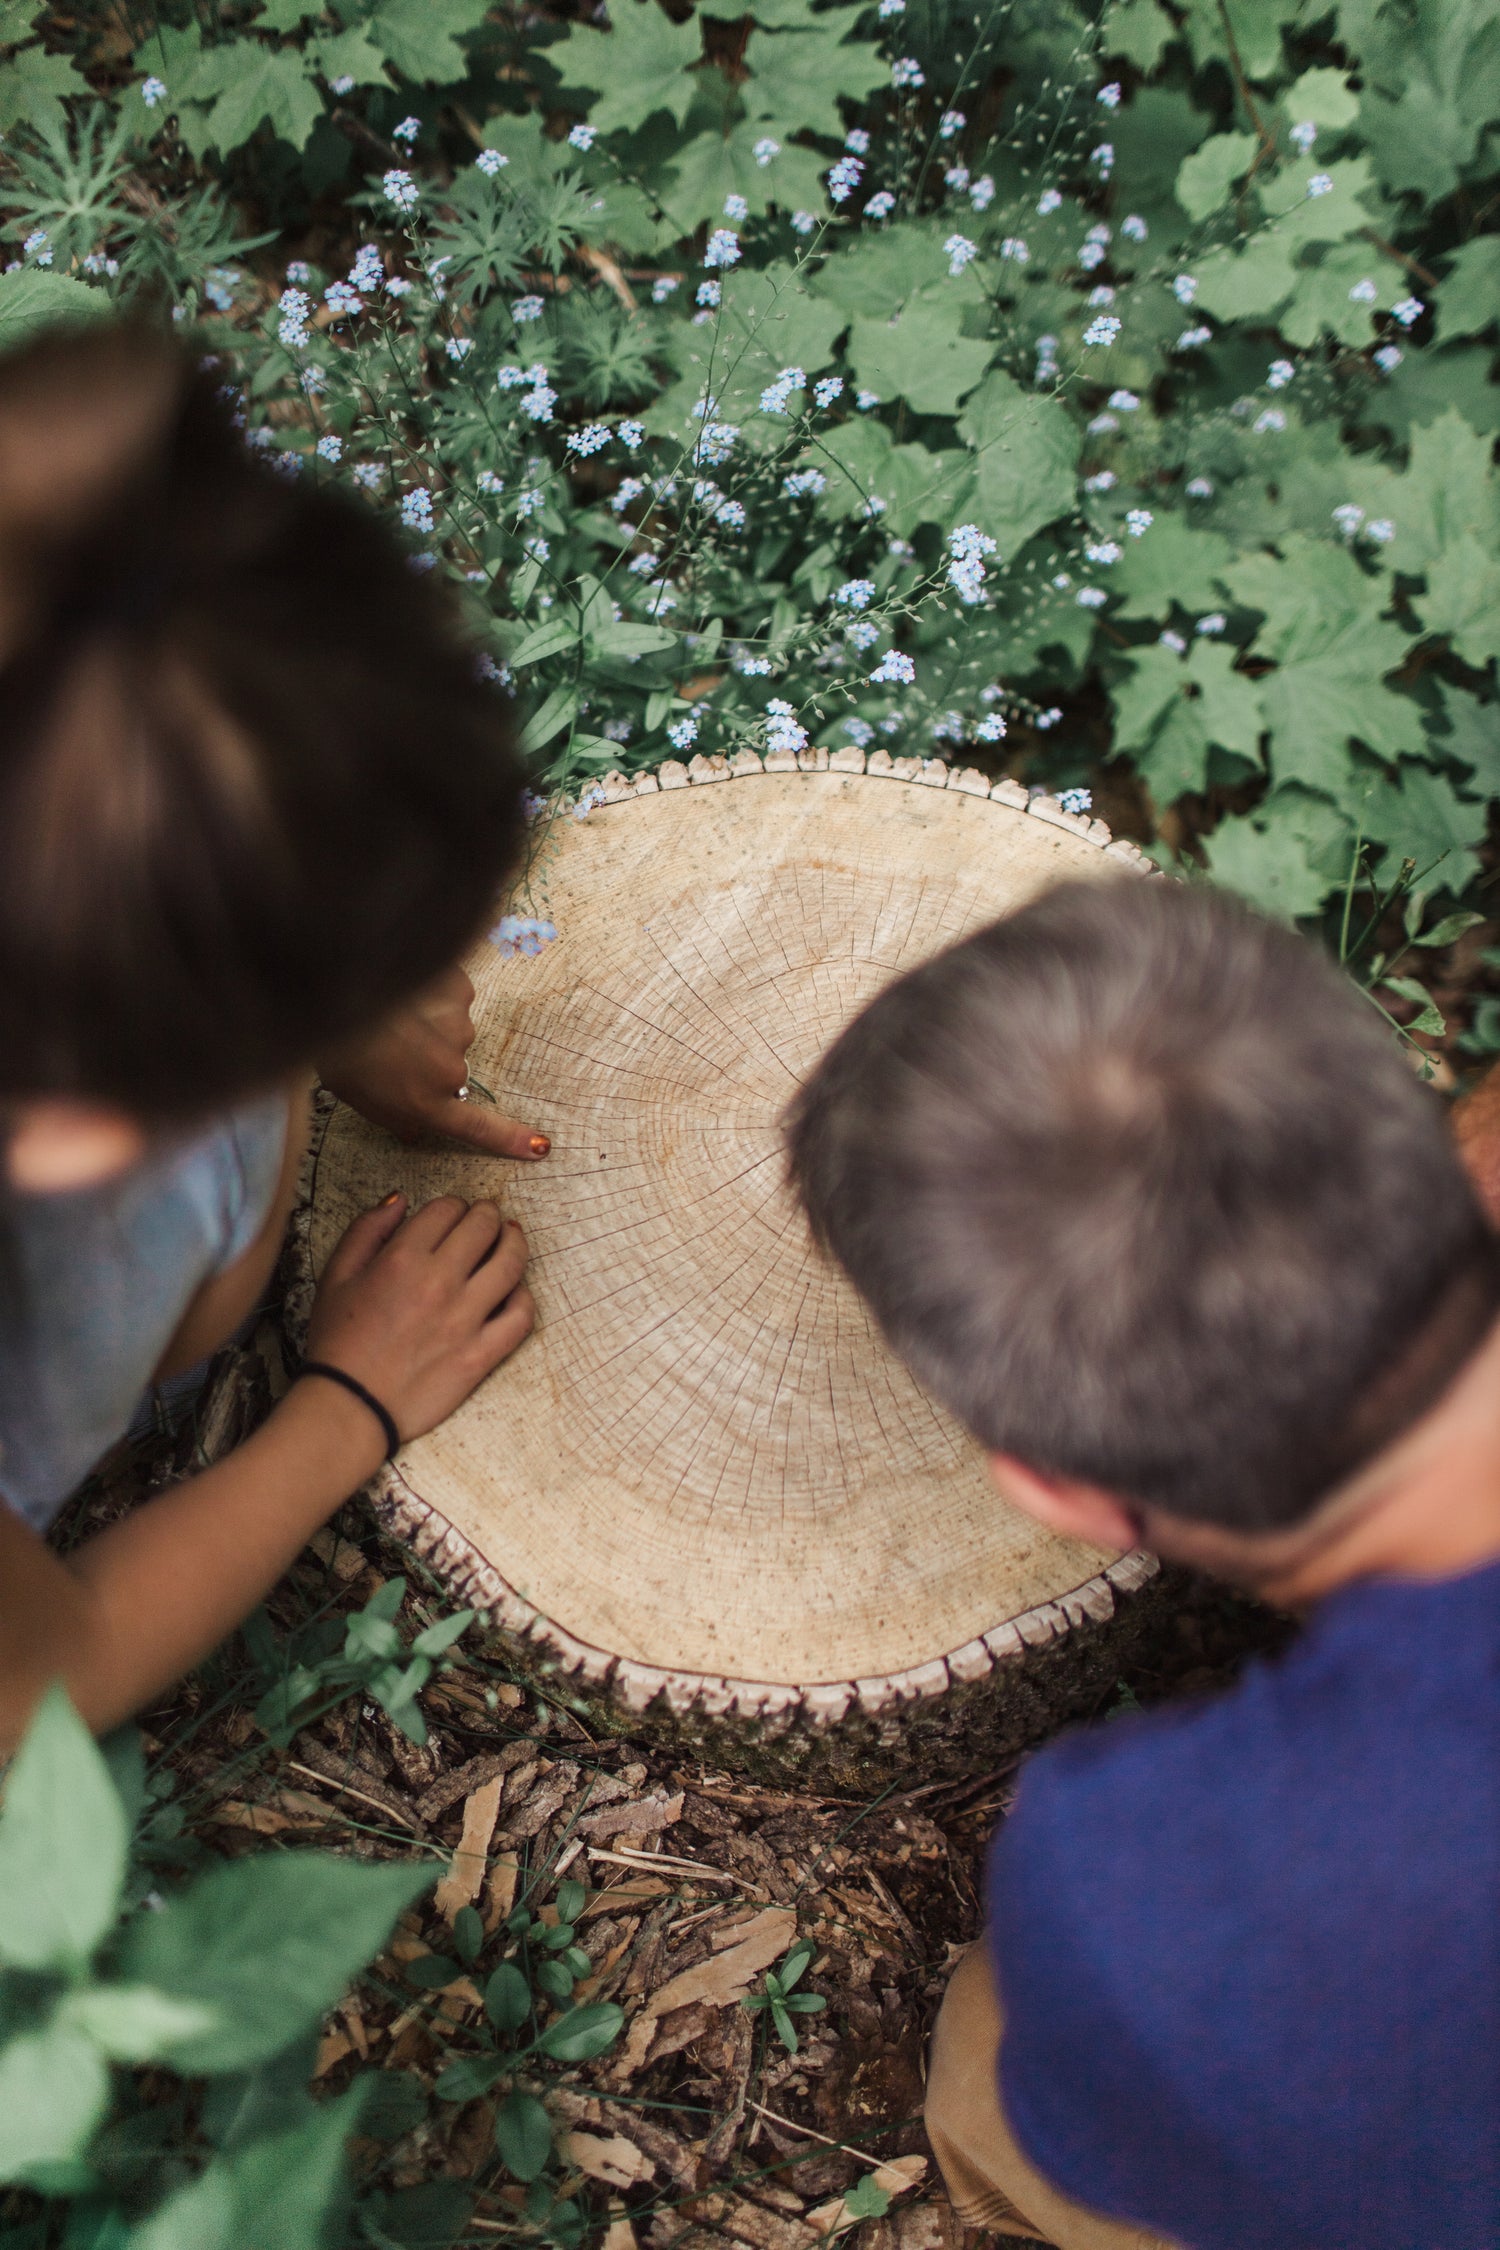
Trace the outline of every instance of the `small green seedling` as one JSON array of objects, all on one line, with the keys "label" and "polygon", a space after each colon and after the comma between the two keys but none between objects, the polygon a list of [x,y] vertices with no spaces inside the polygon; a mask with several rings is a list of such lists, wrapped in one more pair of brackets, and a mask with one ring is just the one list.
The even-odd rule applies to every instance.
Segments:
[{"label": "small green seedling", "polygon": [[794,1990],[817,1950],[811,1941],[801,1939],[790,1949],[777,1969],[767,1973],[763,1990],[758,1994],[746,1996],[741,2005],[753,2012],[768,2011],[777,2034],[789,2054],[797,2054],[799,2042],[792,2016],[815,2014],[827,2006],[823,1996]]}]

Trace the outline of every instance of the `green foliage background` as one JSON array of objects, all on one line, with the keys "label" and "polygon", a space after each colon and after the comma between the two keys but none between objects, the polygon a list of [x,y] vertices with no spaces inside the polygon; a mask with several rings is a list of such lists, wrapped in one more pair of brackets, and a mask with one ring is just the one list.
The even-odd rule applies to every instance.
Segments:
[{"label": "green foliage background", "polygon": [[[7,0],[4,114],[20,120],[2,193],[22,268],[119,294],[151,289],[197,320],[242,397],[250,434],[304,474],[362,477],[375,505],[404,506],[416,546],[458,574],[546,785],[573,795],[605,767],[810,739],[980,760],[1051,788],[1104,785],[1107,810],[1276,912],[1332,915],[1352,872],[1453,901],[1474,881],[1500,762],[1493,683],[1500,638],[1500,493],[1493,468],[1500,24],[1480,0],[1110,0],[1103,7],[1052,0],[768,0],[738,19],[626,0],[585,20],[457,0],[269,0],[263,7],[125,8],[62,37],[23,0]],[[965,523],[995,541],[977,600],[957,598],[944,541]],[[324,300],[364,240],[383,278],[340,315]],[[278,305],[287,250],[301,248],[312,328]],[[829,176],[849,132],[869,134],[852,191],[831,200]],[[870,681],[887,649],[912,658],[913,681]],[[807,378],[768,413],[764,394],[787,367]],[[703,265],[713,229],[732,234],[732,266]],[[864,610],[836,599],[848,581],[869,582]]]}]

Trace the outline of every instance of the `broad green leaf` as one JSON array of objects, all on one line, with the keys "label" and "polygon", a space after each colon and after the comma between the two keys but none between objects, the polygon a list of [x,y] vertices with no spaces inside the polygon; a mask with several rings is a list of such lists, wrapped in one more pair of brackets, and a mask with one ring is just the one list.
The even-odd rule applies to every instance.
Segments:
[{"label": "broad green leaf", "polygon": [[494,2130],[497,2150],[503,2162],[515,2177],[525,2183],[536,2179],[545,2168],[552,2151],[552,2126],[546,2110],[534,2095],[518,2090],[508,2095],[497,2109]]},{"label": "broad green leaf", "polygon": [[[1388,307],[1407,294],[1406,279],[1369,245],[1357,240],[1331,247],[1317,264],[1299,268],[1290,304],[1280,313],[1281,330],[1290,342],[1310,349],[1326,331],[1345,344],[1363,348],[1374,341],[1373,317],[1379,307]],[[1367,296],[1372,286],[1377,294],[1372,302]]]},{"label": "broad green leaf", "polygon": [[1316,12],[1316,0],[1236,0],[1227,12],[1213,0],[1186,0],[1184,29],[1197,67],[1216,60],[1229,67],[1232,59],[1225,24],[1232,25],[1237,60],[1251,79],[1269,78],[1279,67],[1282,59],[1282,32]]},{"label": "broad green leaf", "polygon": [[36,127],[47,121],[60,122],[64,119],[63,103],[67,97],[89,94],[90,87],[68,54],[49,52],[39,45],[31,45],[7,57],[0,69],[0,132],[8,133],[20,123]]},{"label": "broad green leaf", "polygon": [[371,41],[363,27],[357,25],[339,33],[317,39],[309,50],[322,76],[330,83],[345,77],[353,79],[356,85],[384,86],[389,84],[383,52]]},{"label": "broad green leaf", "polygon": [[532,2007],[530,1987],[525,1976],[515,1964],[503,1961],[492,1974],[485,1988],[485,2007],[490,2020],[502,2031],[514,2031],[526,2022]]},{"label": "broad green leaf", "polygon": [[609,32],[575,23],[567,39],[548,48],[548,60],[558,71],[565,89],[577,87],[595,92],[598,97],[589,108],[589,120],[597,131],[636,130],[658,110],[668,110],[680,128],[696,91],[692,69],[702,56],[702,27],[696,15],[676,25],[655,0],[616,0]]},{"label": "broad green leaf", "polygon": [[1402,760],[1394,776],[1380,771],[1362,776],[1365,786],[1359,805],[1360,824],[1368,838],[1386,845],[1396,860],[1411,856],[1423,870],[1437,863],[1432,885],[1458,894],[1477,869],[1476,849],[1486,837],[1487,807],[1482,799],[1459,796],[1448,778],[1418,760]]},{"label": "broad green leaf", "polygon": [[552,691],[524,727],[520,737],[520,747],[528,752],[538,750],[566,728],[576,713],[580,699],[579,689],[566,684]]},{"label": "broad green leaf", "polygon": [[1453,255],[1451,264],[1438,289],[1435,336],[1440,345],[1458,337],[1482,333],[1500,319],[1500,234],[1488,234],[1464,243]]},{"label": "broad green leaf", "polygon": [[605,2052],[614,2042],[623,2026],[623,2011],[613,2002],[594,2002],[570,2010],[547,2025],[539,2035],[538,2044],[542,2051],[553,2059],[569,2063],[587,2061]]},{"label": "broad green leaf", "polygon": [[946,321],[931,299],[924,298],[887,320],[854,319],[847,349],[857,381],[884,400],[905,399],[915,412],[951,415],[984,375],[994,354],[991,342],[964,338],[959,331],[958,306]]},{"label": "broad green leaf", "polygon": [[273,49],[248,40],[206,52],[201,80],[205,93],[214,85],[222,88],[209,116],[208,128],[213,144],[227,153],[249,140],[264,120],[268,121],[274,134],[300,151],[324,112],[324,98],[302,55],[294,49]]},{"label": "broad green leaf", "polygon": [[198,2181],[172,2198],[129,2238],[129,2250],[325,2250],[345,2199],[345,2141],[359,2126],[365,2088],[357,2083],[339,2099],[319,2104],[305,2121],[290,2131],[259,2137],[232,2155],[216,2160]]},{"label": "broad green leaf", "polygon": [[743,197],[752,215],[762,215],[774,202],[784,209],[820,206],[827,161],[815,151],[794,143],[783,143],[772,163],[762,165],[754,151],[766,137],[765,121],[742,121],[727,134],[714,128],[691,135],[673,154],[670,174],[662,189],[676,232],[689,232],[702,221],[722,222],[726,199],[734,193]]},{"label": "broad green leaf", "polygon": [[48,325],[71,325],[107,316],[113,308],[103,291],[59,275],[24,268],[0,275],[0,352],[9,351]]},{"label": "broad green leaf", "polygon": [[1143,73],[1148,74],[1156,68],[1164,52],[1176,35],[1176,26],[1155,0],[1111,0],[1101,24],[1101,54],[1108,56],[1120,56],[1131,62]]},{"label": "broad green leaf", "polygon": [[1467,532],[1445,550],[1428,571],[1428,593],[1415,604],[1429,632],[1445,634],[1461,658],[1480,669],[1493,657],[1500,656],[1500,563],[1492,551],[1484,548]]},{"label": "broad green leaf", "polygon": [[175,2043],[168,2058],[184,2071],[210,2073],[250,2067],[277,2052],[321,2017],[385,1940],[397,1914],[431,1883],[433,1870],[423,1865],[366,1866],[323,1853],[271,1853],[226,1864],[201,1877],[160,1911],[139,1916],[127,1932],[120,1966],[125,1976],[219,2011],[219,2029]]},{"label": "broad green leaf", "polygon": [[1043,525],[1071,512],[1076,505],[1077,427],[1059,403],[1026,391],[1002,370],[993,370],[968,403],[959,423],[959,434],[977,454],[977,514],[982,528],[998,540],[1002,556],[1009,558]]},{"label": "broad green leaf", "polygon": [[844,2193],[843,2203],[845,2215],[856,2220],[883,2218],[889,2210],[891,2199],[889,2192],[880,2186],[875,2174],[871,2172],[864,2175]]},{"label": "broad green leaf", "polygon": [[463,77],[466,67],[465,54],[456,42],[460,36],[480,28],[487,12],[482,0],[382,0],[363,23],[365,34],[395,68],[416,83],[440,83]]},{"label": "broad green leaf", "polygon": [[1261,318],[1272,314],[1287,301],[1297,281],[1297,247],[1269,228],[1251,237],[1243,252],[1221,247],[1196,263],[1194,269],[1198,282],[1197,304],[1222,321]]},{"label": "broad green leaf", "polygon": [[1308,121],[1319,127],[1337,131],[1351,125],[1358,115],[1359,97],[1349,86],[1344,73],[1334,68],[1320,67],[1305,71],[1280,97],[1282,107],[1290,122]]},{"label": "broad green leaf", "polygon": [[45,2179],[47,2167],[64,2165],[81,2156],[103,2114],[108,2095],[108,2069],[97,2047],[80,2031],[55,2022],[44,2029],[15,2038],[0,2047],[0,2182],[18,2184]]},{"label": "broad green leaf", "polygon": [[128,1838],[123,1808],[100,1752],[60,1686],[53,1685],[42,1699],[7,1775],[0,1818],[0,1961],[25,1969],[77,1969],[87,1962],[113,1925],[125,1872]]},{"label": "broad green leaf", "polygon": [[842,20],[808,17],[806,30],[777,34],[753,33],[746,55],[750,76],[739,90],[750,119],[776,121],[785,137],[801,129],[840,138],[845,128],[838,101],[861,104],[876,87],[889,83],[890,65],[873,44],[858,40],[842,41]]},{"label": "broad green leaf", "polygon": [[[1368,206],[1377,196],[1369,159],[1363,155],[1325,164],[1313,156],[1257,180],[1258,193],[1277,237],[1297,250],[1313,244],[1341,242],[1367,228],[1371,214]],[[1394,274],[1394,264],[1382,253],[1372,253]]]},{"label": "broad green leaf", "polygon": [[1253,764],[1258,761],[1258,740],[1262,722],[1261,701],[1256,682],[1234,668],[1235,650],[1210,640],[1195,639],[1184,659],[1158,644],[1133,653],[1133,674],[1113,691],[1116,713],[1115,749],[1129,751],[1158,806],[1166,806],[1186,792],[1201,792],[1207,786],[1209,753],[1216,744]]},{"label": "broad green leaf", "polygon": [[971,513],[976,490],[973,456],[957,448],[936,453],[919,444],[895,445],[886,426],[871,418],[859,417],[836,427],[802,456],[800,465],[818,467],[830,480],[819,506],[824,514],[838,518],[863,515],[872,501],[880,503],[881,522],[897,535],[906,536],[926,521],[952,525]]},{"label": "broad green leaf", "polygon": [[1246,897],[1267,912],[1292,921],[1316,913],[1337,879],[1311,864],[1302,834],[1273,797],[1267,800],[1259,818],[1225,818],[1206,841],[1204,849],[1214,881]]},{"label": "broad green leaf", "polygon": [[143,1985],[97,1984],[80,1988],[63,1998],[57,2021],[88,2036],[107,2056],[120,2061],[149,2062],[172,2056],[185,2040],[211,2033],[219,2022],[218,2010],[196,2002],[185,2002]]},{"label": "broad green leaf", "polygon": [[1230,201],[1232,187],[1250,168],[1260,143],[1254,133],[1221,133],[1212,135],[1179,167],[1175,189],[1177,199],[1192,220],[1203,220]]},{"label": "broad green leaf", "polygon": [[568,617],[547,621],[529,630],[509,654],[512,666],[524,666],[577,645],[579,640],[579,628],[575,619]]},{"label": "broad green leaf", "polygon": [[1419,1013],[1407,1022],[1405,1028],[1412,1033],[1428,1033],[1441,1036],[1446,1028],[1444,1019],[1424,987],[1415,978],[1399,975],[1388,975],[1379,980],[1379,991],[1393,993],[1417,1006]]},{"label": "broad green leaf", "polygon": [[434,1658],[443,1653],[457,1641],[473,1622],[476,1612],[470,1608],[437,1621],[420,1632],[411,1643],[411,1654],[417,1657]]},{"label": "broad green leaf", "polygon": [[1183,599],[1191,607],[1196,592],[1229,563],[1235,550],[1220,532],[1193,524],[1180,513],[1159,512],[1155,522],[1143,537],[1124,539],[1124,554],[1111,573],[1111,586],[1126,594],[1125,615],[1154,617],[1164,614],[1174,599]]},{"label": "broad green leaf", "polygon": [[1475,432],[1461,416],[1450,409],[1436,420],[1412,431],[1408,472],[1394,485],[1387,512],[1395,523],[1396,535],[1392,556],[1404,571],[1429,570],[1445,552],[1467,536],[1491,553],[1500,548],[1500,481],[1492,466],[1492,440]]},{"label": "broad green leaf", "polygon": [[984,303],[984,289],[972,264],[956,277],[948,274],[940,230],[922,223],[896,223],[875,232],[861,232],[845,238],[810,283],[813,292],[853,315],[885,318],[918,300],[936,307],[940,320],[951,321],[954,313]]},{"label": "broad green leaf", "polygon": [[601,626],[590,635],[590,650],[593,655],[631,658],[658,652],[675,645],[678,636],[668,628],[623,621],[612,621]]}]

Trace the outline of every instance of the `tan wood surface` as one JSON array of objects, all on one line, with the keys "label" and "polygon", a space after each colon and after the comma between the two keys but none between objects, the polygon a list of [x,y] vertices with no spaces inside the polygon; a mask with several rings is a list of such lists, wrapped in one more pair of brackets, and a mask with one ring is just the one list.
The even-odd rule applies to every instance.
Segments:
[{"label": "tan wood surface", "polygon": [[728,1709],[736,1682],[769,1684],[772,1706],[818,1683],[828,1718],[885,1681],[930,1693],[1086,1613],[1098,1617],[1151,1567],[1135,1556],[1099,1577],[1111,1558],[1057,1539],[999,1503],[974,1443],[890,1355],[851,1287],[816,1253],[785,1185],[778,1120],[798,1081],[845,1022],[890,978],[1062,877],[1118,877],[1140,858],[1095,823],[933,762],[866,774],[848,751],[834,770],[761,771],[757,760],[698,760],[631,787],[612,777],[608,802],[552,828],[531,893],[561,933],[537,958],[504,958],[487,944],[470,964],[479,993],[473,1072],[506,1109],[551,1134],[553,1154],[534,1168],[402,1147],[343,1107],[328,1120],[317,1158],[310,1221],[311,1261],[319,1268],[349,1218],[389,1190],[497,1195],[528,1231],[540,1325],[532,1339],[439,1430],[405,1448],[386,1486],[386,1506],[461,1587],[546,1638],[587,1678],[614,1664],[615,1687],[637,1706],[666,1680],[676,1703],[716,1681]]}]

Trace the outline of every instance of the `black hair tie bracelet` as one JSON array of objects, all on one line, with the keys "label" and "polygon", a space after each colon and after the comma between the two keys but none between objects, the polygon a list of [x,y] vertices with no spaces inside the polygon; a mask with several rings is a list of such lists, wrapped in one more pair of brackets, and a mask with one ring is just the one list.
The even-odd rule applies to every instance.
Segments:
[{"label": "black hair tie bracelet", "polygon": [[401,1445],[400,1434],[394,1419],[383,1403],[356,1378],[343,1369],[324,1362],[304,1360],[298,1370],[298,1378],[305,1376],[319,1376],[338,1384],[365,1405],[380,1423],[386,1442],[385,1461],[391,1461]]}]

